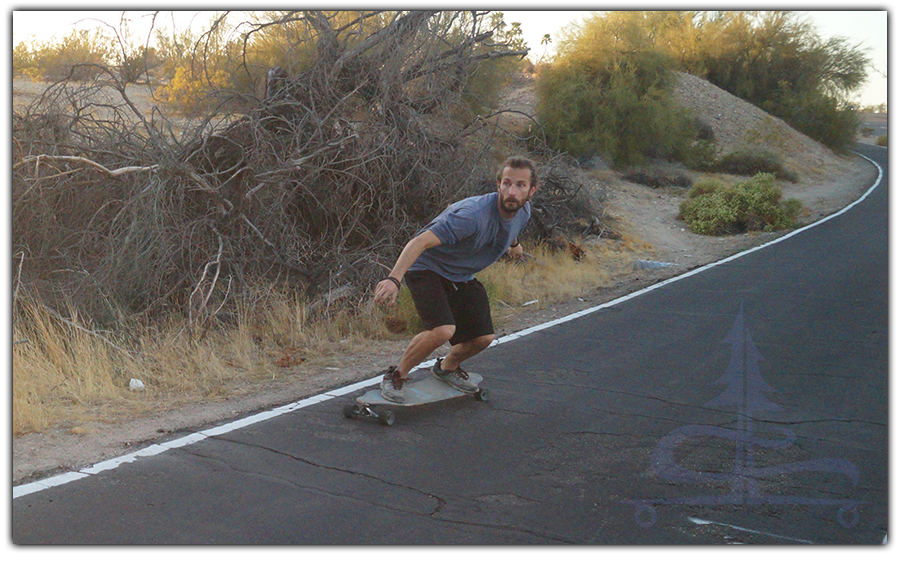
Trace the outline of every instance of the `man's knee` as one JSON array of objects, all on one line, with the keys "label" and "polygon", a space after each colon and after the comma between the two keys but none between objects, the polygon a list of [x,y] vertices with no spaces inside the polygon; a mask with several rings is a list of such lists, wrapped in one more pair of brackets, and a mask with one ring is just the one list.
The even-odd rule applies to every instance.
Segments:
[{"label": "man's knee", "polygon": [[453,325],[442,325],[444,326],[439,326],[429,331],[433,341],[439,343],[438,345],[441,345],[449,341],[455,333],[456,327]]}]

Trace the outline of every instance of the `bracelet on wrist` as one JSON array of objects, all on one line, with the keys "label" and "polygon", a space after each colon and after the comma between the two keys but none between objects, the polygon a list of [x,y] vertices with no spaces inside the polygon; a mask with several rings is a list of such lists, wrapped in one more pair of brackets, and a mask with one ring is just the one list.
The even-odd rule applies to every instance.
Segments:
[{"label": "bracelet on wrist", "polygon": [[391,276],[386,277],[382,280],[388,280],[394,283],[396,286],[398,290],[402,287],[400,281],[395,278]]},{"label": "bracelet on wrist", "polygon": [[521,244],[517,241],[510,245],[510,248],[514,248],[519,246]]}]

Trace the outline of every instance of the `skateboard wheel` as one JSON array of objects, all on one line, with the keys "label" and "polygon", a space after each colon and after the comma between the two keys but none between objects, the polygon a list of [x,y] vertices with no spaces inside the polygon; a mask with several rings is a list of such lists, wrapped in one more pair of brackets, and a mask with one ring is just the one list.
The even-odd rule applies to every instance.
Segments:
[{"label": "skateboard wheel", "polygon": [[354,418],[360,414],[360,410],[358,406],[352,404],[348,404],[343,407],[343,415],[347,418],[351,419]]},{"label": "skateboard wheel", "polygon": [[483,402],[488,400],[489,394],[487,390],[485,389],[479,389],[478,391],[474,393],[475,400],[481,401]]},{"label": "skateboard wheel", "polygon": [[380,424],[387,426],[391,426],[394,422],[394,413],[389,410],[382,410],[378,412],[377,418]]}]

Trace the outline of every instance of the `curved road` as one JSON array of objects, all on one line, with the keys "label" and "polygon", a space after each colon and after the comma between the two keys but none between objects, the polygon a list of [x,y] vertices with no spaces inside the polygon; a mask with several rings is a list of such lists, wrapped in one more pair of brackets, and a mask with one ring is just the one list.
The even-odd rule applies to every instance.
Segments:
[{"label": "curved road", "polygon": [[[268,544],[702,544],[736,542],[771,544],[882,544],[887,532],[888,348],[888,216],[886,175],[868,198],[845,213],[767,247],[620,300],[588,314],[504,341],[472,361],[471,369],[484,375],[493,396],[486,405],[466,398],[398,413],[393,428],[341,417],[346,398],[331,399],[47,489],[19,492],[12,502],[13,543]],[[885,149],[861,145],[859,149],[887,170]]]}]

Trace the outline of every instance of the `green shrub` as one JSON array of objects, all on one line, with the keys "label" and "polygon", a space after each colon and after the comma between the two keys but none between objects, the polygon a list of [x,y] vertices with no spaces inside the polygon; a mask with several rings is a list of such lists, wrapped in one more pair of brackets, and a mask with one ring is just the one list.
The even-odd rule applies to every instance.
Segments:
[{"label": "green shrub", "polygon": [[768,149],[753,147],[747,147],[727,154],[717,162],[717,170],[731,174],[750,176],[762,173],[774,174],[776,178],[793,182],[799,182],[797,175],[785,168],[779,155]]},{"label": "green shrub", "polygon": [[713,179],[706,179],[698,182],[692,186],[689,192],[689,198],[694,198],[708,194],[716,193],[727,187],[725,183],[719,180]]},{"label": "green shrub", "polygon": [[887,134],[878,137],[876,141],[876,145],[883,146],[887,147],[887,141],[888,139]]},{"label": "green shrub", "polygon": [[724,183],[713,181],[704,181],[692,189],[687,200],[680,205],[680,218],[684,220],[692,232],[707,235],[737,234],[752,231],[773,231],[794,227],[803,205],[796,198],[781,202],[782,192],[776,183],[774,174],[764,173],[755,176],[749,180],[727,187]]}]

